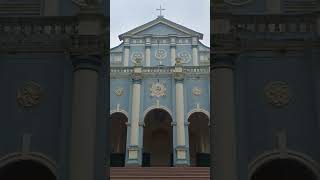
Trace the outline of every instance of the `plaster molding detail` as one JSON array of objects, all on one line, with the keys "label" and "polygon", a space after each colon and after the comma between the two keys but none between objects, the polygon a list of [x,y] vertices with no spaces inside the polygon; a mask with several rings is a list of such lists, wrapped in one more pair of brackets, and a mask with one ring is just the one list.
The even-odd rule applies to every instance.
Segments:
[{"label": "plaster molding detail", "polygon": [[198,108],[195,108],[188,112],[186,118],[188,120],[192,114],[198,112],[203,113],[208,117],[209,121],[210,124],[210,113],[206,110],[201,107],[196,107]]},{"label": "plaster molding detail", "polygon": [[128,112],[124,110],[119,108],[119,109],[110,110],[110,115],[114,114],[115,113],[123,113],[127,118],[128,120],[129,117]]},{"label": "plaster molding detail", "polygon": [[167,57],[167,53],[166,50],[162,49],[158,49],[155,53],[155,56],[157,60],[162,60],[166,58]]},{"label": "plaster molding detail", "polygon": [[115,89],[114,93],[118,96],[122,96],[124,93],[124,89],[121,87],[119,87]]},{"label": "plaster molding detail", "polygon": [[44,94],[42,89],[41,86],[33,81],[27,81],[23,83],[22,87],[20,87],[17,91],[17,97],[16,97],[18,105],[19,105],[24,108],[32,108],[40,103],[43,98],[43,96]]},{"label": "plaster molding detail", "polygon": [[273,81],[271,82],[270,82],[265,86],[264,91],[267,102],[274,106],[275,107],[283,107],[288,105],[290,101],[291,97],[291,94],[289,86],[287,82],[279,81]]},{"label": "plaster molding detail", "polygon": [[142,60],[143,62],[144,56],[142,52],[134,52],[131,56],[131,61],[135,64],[141,65]]},{"label": "plaster molding detail", "polygon": [[143,119],[145,119],[146,115],[151,111],[155,109],[160,109],[164,110],[169,113],[169,114],[171,117],[171,118],[173,117],[172,114],[171,110],[167,107],[162,105],[159,106],[153,105],[151,106],[150,106],[144,110],[143,115]]},{"label": "plaster molding detail", "polygon": [[162,83],[156,82],[158,83],[153,83],[150,89],[150,94],[153,98],[154,96],[160,98],[158,97],[166,96],[166,88],[164,83]]},{"label": "plaster molding detail", "polygon": [[195,96],[200,96],[202,93],[202,89],[198,87],[194,87],[192,90],[192,94]]},{"label": "plaster molding detail", "polygon": [[181,60],[182,65],[183,64],[186,64],[190,62],[191,60],[191,54],[189,52],[183,51],[184,52],[180,52],[179,51],[178,56]]}]

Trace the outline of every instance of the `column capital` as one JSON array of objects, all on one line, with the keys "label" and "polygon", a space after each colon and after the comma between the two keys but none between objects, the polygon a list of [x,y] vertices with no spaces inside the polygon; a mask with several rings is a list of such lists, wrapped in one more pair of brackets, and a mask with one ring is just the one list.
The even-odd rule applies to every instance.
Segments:
[{"label": "column capital", "polygon": [[143,79],[142,70],[142,66],[135,66],[133,70],[133,74],[132,72],[131,77],[134,82],[141,83],[142,77]]},{"label": "column capital", "polygon": [[215,54],[213,57],[212,65],[212,69],[225,68],[234,69],[234,61],[236,57],[235,55],[223,54]]},{"label": "column capital", "polygon": [[99,71],[102,64],[102,60],[101,57],[92,55],[78,55],[80,56],[76,56],[72,57],[72,62],[74,69],[74,71],[80,70],[84,70],[84,69],[88,70]]},{"label": "column capital", "polygon": [[145,127],[145,122],[143,121],[139,121],[138,125],[144,127]]},{"label": "column capital", "polygon": [[176,81],[176,83],[182,83],[184,79],[184,73],[182,72],[175,72],[174,74],[174,78]]},{"label": "column capital", "polygon": [[177,124],[176,120],[175,122],[174,120],[172,123],[171,121],[171,126],[176,126]]}]

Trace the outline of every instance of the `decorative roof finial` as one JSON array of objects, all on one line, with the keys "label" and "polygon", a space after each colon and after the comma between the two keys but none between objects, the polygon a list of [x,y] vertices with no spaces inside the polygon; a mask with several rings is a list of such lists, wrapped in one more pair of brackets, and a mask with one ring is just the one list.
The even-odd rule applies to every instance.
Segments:
[{"label": "decorative roof finial", "polygon": [[166,10],[167,9],[163,9],[161,6],[161,4],[159,9],[155,9],[159,11],[160,11],[160,15],[157,17],[163,17],[162,14],[162,10]]}]

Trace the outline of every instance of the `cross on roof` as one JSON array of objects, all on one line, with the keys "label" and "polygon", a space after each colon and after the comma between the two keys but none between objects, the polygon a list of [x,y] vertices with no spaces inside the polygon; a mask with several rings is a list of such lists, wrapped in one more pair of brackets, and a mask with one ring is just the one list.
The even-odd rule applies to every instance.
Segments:
[{"label": "cross on roof", "polygon": [[160,15],[158,16],[162,16],[162,10],[166,10],[167,9],[163,9],[161,6],[161,4],[159,9],[155,9],[159,11],[160,11]]}]

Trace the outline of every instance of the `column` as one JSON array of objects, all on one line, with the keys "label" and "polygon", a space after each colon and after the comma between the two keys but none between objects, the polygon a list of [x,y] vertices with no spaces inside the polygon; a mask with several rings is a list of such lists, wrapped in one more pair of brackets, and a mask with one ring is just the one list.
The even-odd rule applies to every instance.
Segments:
[{"label": "column", "polygon": [[175,46],[171,46],[171,65],[174,66],[175,65],[176,53],[176,47]]},{"label": "column", "polygon": [[176,153],[176,160],[175,165],[178,166],[184,166],[188,165],[187,157],[187,153],[188,151],[186,147],[186,138],[185,127],[187,123],[185,123],[184,114],[185,114],[184,109],[184,81],[183,83],[184,77],[183,70],[181,65],[177,64],[175,68],[175,86],[176,90],[175,94],[176,98],[176,115],[175,113],[176,119]]},{"label": "column", "polygon": [[146,47],[145,52],[146,65],[148,68],[151,64],[151,37],[146,37],[145,40],[145,49]]},{"label": "column", "polygon": [[196,37],[192,37],[192,52],[193,66],[198,66],[198,38]]},{"label": "column", "polygon": [[139,141],[140,111],[140,103],[141,93],[140,95],[141,87],[142,76],[141,74],[142,70],[142,66],[136,66],[132,75],[133,84],[132,87],[132,93],[131,112],[130,133],[129,143],[127,163],[125,163],[129,166],[139,166],[139,154],[141,153],[141,149],[139,146]]},{"label": "column", "polygon": [[171,54],[171,66],[174,66],[175,65],[176,55],[176,38],[175,36],[171,36],[170,39]]},{"label": "column", "polygon": [[125,67],[128,66],[129,62],[130,46],[130,40],[129,38],[125,38],[124,43],[124,65]]},{"label": "column", "polygon": [[70,180],[84,180],[95,179],[96,175],[95,167],[96,163],[95,161],[96,155],[96,138],[97,129],[96,125],[97,121],[97,103],[98,81],[98,72],[100,64],[100,60],[93,57],[84,56],[73,59],[74,71],[73,94],[72,119],[70,146]]},{"label": "column", "polygon": [[146,66],[149,67],[151,63],[151,46],[146,46],[145,52]]},{"label": "column", "polygon": [[211,111],[212,115],[210,121],[211,146],[210,150],[212,155],[211,158],[211,172],[215,176],[211,177],[215,180],[237,180],[236,140],[236,136],[235,131],[236,131],[235,122],[234,86],[233,57],[229,56],[219,56],[214,59],[214,63],[212,68],[211,75],[212,82],[210,87],[213,91],[213,97],[210,103],[211,105]]}]

